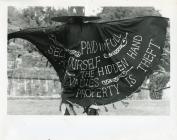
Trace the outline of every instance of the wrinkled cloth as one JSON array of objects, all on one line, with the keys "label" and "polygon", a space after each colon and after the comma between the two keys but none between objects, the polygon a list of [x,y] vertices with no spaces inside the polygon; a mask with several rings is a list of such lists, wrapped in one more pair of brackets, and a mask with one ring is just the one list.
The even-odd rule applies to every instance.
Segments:
[{"label": "wrinkled cloth", "polygon": [[83,107],[87,107],[93,105],[101,106],[102,105],[111,104],[115,102],[120,101],[128,97],[140,87],[146,76],[150,75],[159,63],[165,42],[166,36],[166,29],[168,25],[168,18],[148,16],[149,17],[137,17],[137,18],[98,23],[91,22],[78,24],[76,23],[68,23],[57,27],[41,28],[35,28],[23,30],[8,35],[8,39],[17,38],[25,39],[33,43],[38,49],[40,53],[45,56],[52,65],[56,71],[62,84],[64,90],[62,96],[63,103],[71,102],[79,105]]}]

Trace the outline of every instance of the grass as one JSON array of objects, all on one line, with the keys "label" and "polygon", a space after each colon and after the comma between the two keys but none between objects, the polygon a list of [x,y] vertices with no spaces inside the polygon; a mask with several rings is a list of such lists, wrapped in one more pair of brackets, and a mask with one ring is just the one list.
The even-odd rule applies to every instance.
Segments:
[{"label": "grass", "polygon": [[[127,102],[129,102],[129,105],[126,107],[120,102],[115,103],[116,109],[113,108],[112,105],[108,105],[105,107],[107,107],[109,111],[107,112],[106,112],[104,107],[100,107],[101,111],[100,110],[100,115],[169,115],[170,108],[170,104],[168,100],[155,100],[157,101],[151,100],[131,100]],[[40,100],[24,99],[26,100],[18,99],[14,100],[8,99],[7,104],[7,111],[8,115],[61,115],[61,112],[59,112],[59,107],[58,109],[59,103],[59,99],[55,99],[51,100],[48,99],[44,100]],[[79,109],[76,110],[80,113],[82,113],[83,110]]]}]

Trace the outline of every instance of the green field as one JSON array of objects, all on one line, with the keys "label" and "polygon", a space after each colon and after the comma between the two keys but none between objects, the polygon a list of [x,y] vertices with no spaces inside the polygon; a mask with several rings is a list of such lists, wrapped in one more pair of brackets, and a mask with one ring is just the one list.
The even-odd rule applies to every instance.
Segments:
[{"label": "green field", "polygon": [[[121,102],[119,102],[115,104],[117,109],[115,109],[111,106],[113,105],[108,105],[107,107],[109,111],[107,113],[103,107],[101,109],[100,115],[169,115],[170,108],[170,104],[168,100],[158,100],[154,101],[150,100],[128,100],[129,104],[126,108]],[[53,99],[51,100],[47,99],[43,100],[21,99],[11,100],[13,99],[8,99],[7,104],[7,113],[10,115],[61,115],[61,111],[60,113],[58,108],[59,104],[59,100],[57,99]],[[79,111],[82,112],[82,110]]]}]

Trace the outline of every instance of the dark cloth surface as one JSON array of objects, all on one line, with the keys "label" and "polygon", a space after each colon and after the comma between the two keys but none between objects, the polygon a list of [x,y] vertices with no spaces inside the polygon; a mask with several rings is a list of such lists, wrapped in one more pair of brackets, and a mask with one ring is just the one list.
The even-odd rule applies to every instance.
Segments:
[{"label": "dark cloth surface", "polygon": [[155,17],[152,16],[148,17],[140,17],[131,19],[114,21],[99,23],[94,23],[90,22],[77,24],[78,23],[70,23],[55,27],[45,28],[35,28],[22,30],[8,35],[8,39],[15,38],[23,38],[35,44],[38,49],[50,62],[52,64],[58,75],[62,84],[64,90],[62,96],[63,102],[68,101],[78,104],[84,107],[89,106],[93,104],[98,105],[102,105],[111,103],[122,100],[133,93],[140,87],[146,76],[152,73],[159,63],[164,45],[165,45],[167,22],[168,24],[168,19],[161,17]]}]

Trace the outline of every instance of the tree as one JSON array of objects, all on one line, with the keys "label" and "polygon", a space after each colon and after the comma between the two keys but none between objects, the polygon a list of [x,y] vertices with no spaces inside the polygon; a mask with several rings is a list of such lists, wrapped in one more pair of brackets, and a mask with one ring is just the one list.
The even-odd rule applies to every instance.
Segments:
[{"label": "tree", "polygon": [[160,13],[153,8],[151,7],[104,7],[101,13],[97,14],[99,16],[105,21],[110,20],[123,19],[132,18],[140,16],[160,16]]}]

